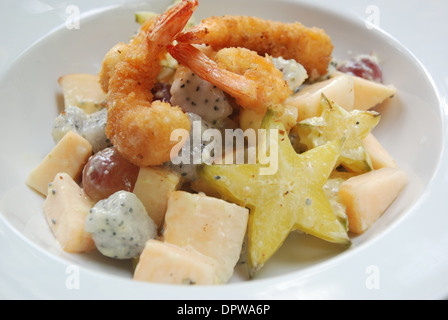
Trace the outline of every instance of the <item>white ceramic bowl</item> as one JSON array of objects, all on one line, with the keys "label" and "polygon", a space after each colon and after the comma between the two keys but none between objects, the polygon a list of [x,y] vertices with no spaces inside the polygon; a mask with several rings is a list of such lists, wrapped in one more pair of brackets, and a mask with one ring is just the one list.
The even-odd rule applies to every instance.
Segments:
[{"label": "white ceramic bowl", "polygon": [[[353,246],[344,252],[340,247],[306,236],[292,234],[285,244],[254,280],[247,281],[244,271],[237,270],[230,284],[217,287],[176,287],[133,282],[128,263],[112,261],[96,254],[80,255],[67,254],[60,249],[44,220],[41,209],[44,199],[25,186],[24,182],[28,174],[52,148],[53,142],[50,134],[53,120],[59,114],[62,105],[61,92],[56,79],[63,74],[80,72],[95,73],[99,71],[103,56],[116,42],[128,40],[138,27],[134,20],[134,12],[138,10],[162,11],[170,1],[153,0],[146,4],[131,1],[126,5],[102,8],[82,15],[79,30],[71,30],[62,25],[29,48],[1,77],[0,95],[2,99],[0,125],[2,154],[0,164],[2,170],[0,211],[1,237],[5,239],[10,257],[0,268],[5,287],[3,295],[7,297],[72,298],[137,298],[149,299],[182,298],[200,299],[237,298],[365,298],[407,296],[403,291],[395,289],[406,281],[406,259],[416,250],[425,250],[412,230],[429,239],[435,235],[417,228],[419,219],[433,204],[428,203],[432,189],[439,186],[434,180],[446,155],[444,148],[446,137],[443,127],[446,116],[443,112],[440,99],[430,77],[418,60],[397,41],[381,30],[368,28],[364,23],[320,8],[291,1],[253,0],[201,0],[196,19],[225,14],[252,15],[286,22],[299,21],[308,26],[322,27],[329,34],[335,47],[334,56],[341,59],[348,58],[353,54],[374,52],[380,57],[386,83],[394,84],[399,90],[395,98],[380,108],[382,120],[374,133],[409,176],[409,184],[389,210],[371,229],[361,236],[353,238]],[[371,288],[368,284],[371,269],[381,271],[381,288]],[[73,287],[73,275],[79,275],[79,283]]]}]

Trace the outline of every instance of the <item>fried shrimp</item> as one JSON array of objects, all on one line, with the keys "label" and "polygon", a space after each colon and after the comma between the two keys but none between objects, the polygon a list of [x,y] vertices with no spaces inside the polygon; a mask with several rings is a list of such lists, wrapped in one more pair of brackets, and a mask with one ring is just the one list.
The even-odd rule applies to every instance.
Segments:
[{"label": "fried shrimp", "polygon": [[141,27],[138,34],[132,39],[130,43],[123,43],[121,42],[117,44],[108,52],[103,60],[102,68],[99,75],[100,79],[100,84],[104,92],[108,93],[109,83],[110,79],[113,73],[114,69],[118,62],[122,61],[126,55],[129,49],[133,47],[137,47],[144,41],[146,36],[154,27],[154,23],[156,22],[157,16],[150,16]]},{"label": "fried shrimp", "polygon": [[153,100],[153,96],[151,90],[161,69],[160,61],[166,52],[166,47],[171,44],[176,36],[185,26],[198,4],[196,0],[184,0],[159,16],[153,23],[150,21],[142,27],[139,35],[127,45],[120,44],[112,49],[106,56],[103,63],[103,69],[100,73],[100,81],[107,92],[108,121],[106,128],[106,133],[112,143],[123,156],[133,163],[142,167],[154,165],[160,165],[170,160],[170,154],[172,147],[178,143],[170,141],[171,133],[177,129],[191,130],[191,123],[187,115],[179,106],[172,106],[168,103]]},{"label": "fried shrimp", "polygon": [[269,54],[274,57],[282,57],[285,59],[294,59],[304,66],[311,78],[316,78],[327,73],[328,66],[332,58],[333,45],[329,36],[321,29],[315,27],[311,28],[306,27],[299,22],[293,23],[285,23],[261,19],[261,18],[246,16],[233,16],[227,15],[220,17],[212,17],[204,20],[198,25],[180,34],[177,38],[178,42],[183,42],[195,44],[206,44],[217,50],[227,47],[243,47],[257,52],[261,55]]},{"label": "fried shrimp", "polygon": [[213,53],[211,58],[200,50],[192,45],[184,43],[178,43],[177,45],[168,47],[169,53],[181,64],[187,67],[201,78],[213,84],[234,98],[238,104],[244,108],[252,110],[258,113],[265,113],[267,107],[282,104],[291,93],[291,91],[281,72],[277,69],[269,56],[262,57],[255,52],[244,48],[225,48]]}]

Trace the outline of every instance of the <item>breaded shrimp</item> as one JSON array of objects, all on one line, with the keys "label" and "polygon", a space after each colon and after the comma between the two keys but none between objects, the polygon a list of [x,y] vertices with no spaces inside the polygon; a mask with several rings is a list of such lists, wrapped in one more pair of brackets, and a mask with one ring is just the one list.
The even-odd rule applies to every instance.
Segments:
[{"label": "breaded shrimp", "polygon": [[213,84],[234,98],[239,105],[247,109],[253,110],[258,113],[264,113],[269,106],[275,106],[283,103],[286,99],[292,93],[280,70],[277,69],[269,56],[263,57],[259,55],[255,52],[244,48],[224,48],[213,54],[213,58],[209,57],[200,50],[192,45],[184,43],[180,43],[176,45],[167,47],[169,52],[180,64],[185,66],[201,78]]},{"label": "breaded shrimp", "polygon": [[153,96],[151,92],[161,68],[160,62],[161,58],[166,52],[166,47],[173,42],[174,38],[185,26],[198,4],[196,0],[184,0],[159,16],[153,24],[144,25],[139,35],[126,46],[120,46],[123,50],[118,51],[114,54],[107,55],[103,64],[103,70],[100,74],[103,85],[107,90],[108,121],[106,128],[106,133],[112,143],[124,157],[133,163],[141,167],[153,165],[160,165],[170,160],[171,149],[178,143],[170,141],[171,133],[176,129],[184,129],[190,132],[191,124],[187,114],[179,107],[158,101],[153,102]]},{"label": "breaded shrimp", "polygon": [[217,50],[227,47],[244,47],[257,52],[261,55],[269,54],[274,57],[282,57],[286,59],[294,59],[305,67],[310,78],[314,79],[327,73],[328,66],[332,58],[333,46],[329,36],[321,29],[315,27],[308,28],[298,22],[294,23],[285,23],[248,16],[233,16],[227,15],[220,17],[212,17],[204,20],[198,25],[183,32],[177,37],[176,41],[197,44],[206,44]]},{"label": "breaded shrimp", "polygon": [[132,39],[130,43],[124,43],[120,42],[110,49],[103,60],[102,68],[100,72],[100,84],[104,92],[108,93],[109,82],[112,75],[115,67],[118,62],[124,59],[129,48],[133,47],[135,48],[139,46],[145,39],[146,35],[151,32],[154,27],[154,23],[156,22],[157,16],[151,16],[143,23],[140,29],[138,34]]}]

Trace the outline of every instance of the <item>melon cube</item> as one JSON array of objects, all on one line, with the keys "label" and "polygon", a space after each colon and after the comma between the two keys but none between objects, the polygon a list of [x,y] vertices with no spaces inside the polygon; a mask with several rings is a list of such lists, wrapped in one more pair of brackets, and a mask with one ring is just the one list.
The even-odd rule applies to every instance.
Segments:
[{"label": "melon cube", "polygon": [[395,200],[407,184],[407,177],[404,171],[397,168],[384,168],[372,171],[351,178],[341,184],[339,194],[346,207],[346,211],[349,223],[349,230],[356,234],[361,234],[371,227],[385,212]]},{"label": "melon cube", "polygon": [[354,76],[352,76],[354,80],[354,109],[363,110],[368,110],[374,107],[392,97],[396,94],[397,90],[394,86],[390,85],[386,85]]},{"label": "melon cube", "polygon": [[88,114],[96,112],[103,108],[105,104],[106,95],[101,88],[98,75],[79,73],[77,74],[69,74],[61,76],[58,80],[58,82],[62,89],[64,98],[65,107],[72,106],[76,106],[84,110]]},{"label": "melon cube", "polygon": [[175,284],[180,285],[184,284],[193,285],[215,285],[219,283],[216,272],[217,262],[213,259],[202,254],[190,248],[181,248],[172,244],[153,239],[147,241],[147,242],[134,272],[134,280],[166,284]]},{"label": "melon cube", "polygon": [[141,168],[134,188],[133,192],[143,204],[148,214],[156,224],[159,229],[162,226],[167,208],[168,198],[168,194],[172,191],[178,190],[181,185],[181,180],[178,174],[168,169],[159,167],[148,167],[146,168]]},{"label": "melon cube", "polygon": [[353,78],[347,75],[339,74],[337,76],[308,86],[301,90],[296,94],[288,98],[285,103],[288,106],[293,106],[298,109],[298,115],[297,122],[310,118],[321,116],[323,109],[321,104],[322,94],[323,94],[329,99],[334,101],[339,105],[348,111],[352,111],[354,102],[354,85]]},{"label": "melon cube", "polygon": [[233,274],[236,265],[239,259],[244,239],[246,233],[249,211],[247,209],[220,199],[209,197],[203,194],[193,194],[182,191],[171,192],[168,202],[168,207],[165,219],[165,228],[163,233],[163,237],[165,241],[181,247],[192,247],[201,253],[214,259],[218,262],[218,275],[220,282],[224,283],[228,282]]},{"label": "melon cube", "polygon": [[395,160],[381,144],[373,134],[369,134],[366,138],[364,138],[362,142],[365,149],[369,156],[372,163],[373,168],[376,170],[386,167],[399,168]]},{"label": "melon cube", "polygon": [[66,251],[72,253],[78,253],[94,251],[96,250],[95,244],[90,234],[84,230],[85,222],[87,215],[94,204],[92,200],[86,195],[82,189],[68,174],[61,173],[56,175],[55,179],[48,187],[48,195],[43,205],[43,209],[47,222],[60,245]]},{"label": "melon cube", "polygon": [[332,78],[337,78],[341,76],[350,77],[353,84],[353,109],[365,111],[371,109],[387,100],[392,97],[397,93],[397,89],[392,85],[388,85],[369,80],[356,76],[347,74],[337,71],[335,71],[332,76]]},{"label": "melon cube", "polygon": [[92,154],[92,146],[86,139],[71,131],[69,131],[58,143],[52,150],[41,162],[35,169],[31,171],[26,181],[26,184],[37,191],[46,196],[48,189],[48,184],[53,181],[57,173],[67,173],[73,180],[78,181],[85,165]]}]

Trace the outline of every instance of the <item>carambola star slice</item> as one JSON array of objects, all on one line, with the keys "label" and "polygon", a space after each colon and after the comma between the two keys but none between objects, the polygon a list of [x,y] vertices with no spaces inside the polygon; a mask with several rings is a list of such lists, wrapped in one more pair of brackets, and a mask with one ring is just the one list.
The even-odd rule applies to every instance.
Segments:
[{"label": "carambola star slice", "polygon": [[[334,168],[343,146],[344,139],[339,139],[328,143],[299,155],[294,150],[282,123],[275,119],[274,111],[268,110],[261,128],[278,130],[278,169],[274,175],[260,174],[261,164],[215,165],[203,167],[200,173],[201,177],[216,189],[227,200],[249,208],[250,212],[248,231],[248,260],[250,273],[253,277],[274,254],[284,242],[290,232],[297,229],[330,242],[350,245],[350,240],[345,227],[340,223],[322,189]],[[269,149],[274,150],[271,145]]]},{"label": "carambola star slice", "polygon": [[354,110],[349,112],[324,96],[322,98],[322,105],[324,110],[321,116],[307,119],[298,123],[294,129],[300,138],[300,142],[310,149],[320,146],[328,142],[345,137],[345,143],[338,163],[345,167],[348,171],[360,173],[364,173],[372,170],[373,168],[370,158],[361,141],[376,127],[380,120],[380,114],[373,111],[366,111]]}]

